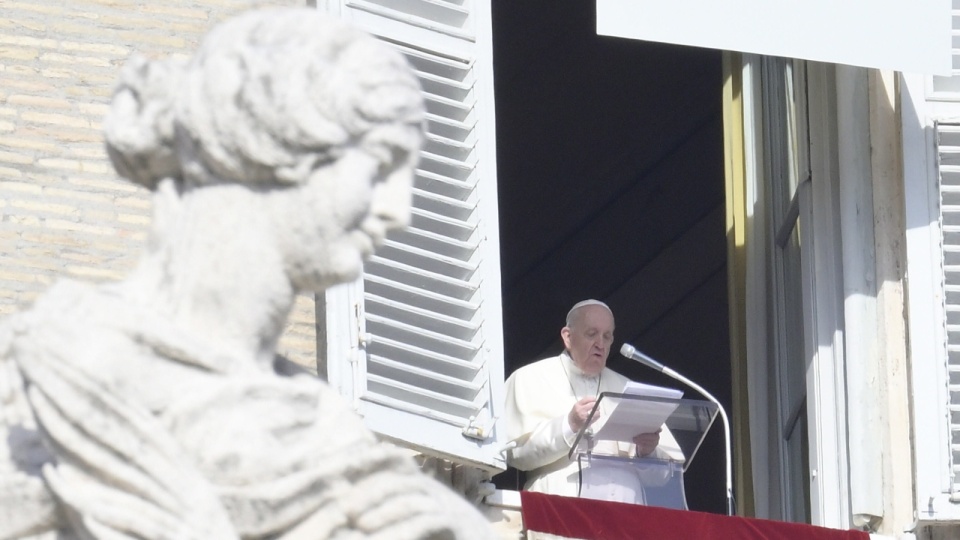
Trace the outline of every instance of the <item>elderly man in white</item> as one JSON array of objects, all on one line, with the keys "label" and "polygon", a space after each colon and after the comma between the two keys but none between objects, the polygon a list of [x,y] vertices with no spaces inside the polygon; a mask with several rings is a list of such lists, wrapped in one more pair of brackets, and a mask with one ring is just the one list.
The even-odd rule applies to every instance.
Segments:
[{"label": "elderly man in white", "polygon": [[[510,465],[527,472],[526,490],[571,497],[582,496],[619,502],[644,503],[642,484],[647,481],[639,470],[617,467],[603,470],[595,465],[587,476],[595,489],[581,493],[581,464],[567,456],[576,436],[584,426],[601,392],[622,392],[629,379],[605,366],[614,338],[614,318],[609,306],[597,300],[585,300],[576,304],[569,312],[561,334],[565,350],[558,356],[541,360],[518,369],[507,379],[505,416],[508,439],[516,444],[508,453],[507,460]],[[662,429],[658,432],[637,434],[632,443],[603,441],[593,450],[597,453],[624,457],[637,456],[683,461],[683,455],[669,431]],[[606,414],[606,401],[601,401],[599,418]]]}]

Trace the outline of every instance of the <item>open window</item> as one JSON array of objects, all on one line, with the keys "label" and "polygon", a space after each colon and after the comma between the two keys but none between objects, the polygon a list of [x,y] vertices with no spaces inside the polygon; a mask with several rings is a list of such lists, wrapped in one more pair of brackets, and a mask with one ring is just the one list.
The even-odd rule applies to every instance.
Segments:
[{"label": "open window", "polygon": [[318,5],[386,41],[403,53],[418,74],[427,102],[427,135],[414,181],[412,225],[389,235],[385,244],[366,265],[361,280],[329,290],[319,304],[318,318],[325,317],[323,368],[330,383],[348,397],[373,431],[381,436],[430,455],[445,457],[491,470],[504,468],[494,427],[502,402],[503,371],[491,52],[489,7],[467,0],[438,2],[431,0],[346,0]]}]

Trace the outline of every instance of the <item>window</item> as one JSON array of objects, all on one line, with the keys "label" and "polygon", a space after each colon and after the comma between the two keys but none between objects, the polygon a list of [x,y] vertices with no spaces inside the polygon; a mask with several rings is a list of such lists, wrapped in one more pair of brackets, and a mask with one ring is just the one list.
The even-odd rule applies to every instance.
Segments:
[{"label": "window", "polygon": [[960,100],[960,0],[951,0],[951,47],[952,73],[948,76],[933,76],[930,82],[930,97],[933,99],[956,100]]},{"label": "window", "polygon": [[939,219],[942,248],[942,304],[945,335],[945,346],[948,413],[949,472],[949,494],[951,501],[960,501],[960,123],[937,122],[936,126],[939,181]]},{"label": "window", "polygon": [[504,468],[494,427],[502,402],[503,368],[497,218],[489,6],[476,7],[470,0],[348,0],[321,7],[385,40],[400,50],[417,72],[426,97],[428,133],[415,177],[411,226],[389,235],[385,244],[367,264],[361,281],[327,291],[325,299],[325,364],[328,380],[352,401],[371,429],[388,439],[427,453],[495,470]]},{"label": "window", "polygon": [[957,295],[958,221],[958,186],[960,182],[960,162],[957,158],[960,147],[960,103],[935,99],[924,91],[929,81],[920,76],[903,75],[901,112],[903,129],[904,191],[906,204],[907,289],[910,357],[911,361],[912,419],[915,439],[916,501],[919,521],[954,521],[960,518],[960,451],[958,446],[960,395],[957,390],[959,361],[956,348],[960,341],[956,326],[960,299]]},{"label": "window", "polygon": [[766,499],[757,505],[765,517],[843,528],[850,527],[845,420],[842,261],[839,214],[836,103],[834,68],[828,65],[788,59],[749,56],[745,72],[753,90],[748,95],[748,114],[756,116],[755,133],[748,138],[755,147],[753,162],[748,162],[748,190],[759,195],[754,200],[755,229],[747,236],[763,244],[764,257],[753,257],[748,272],[757,277],[750,283],[756,309],[747,312],[747,325],[765,329],[765,335],[750,340],[747,370],[767,375],[750,383],[750,412],[751,438],[764,437],[752,445],[754,461],[769,464],[770,473],[763,472],[754,479]]},{"label": "window", "polygon": [[779,58],[766,57],[763,61],[764,102],[766,141],[767,184],[771,198],[768,202],[772,229],[772,268],[774,323],[772,327],[774,348],[771,387],[776,388],[777,416],[775,420],[780,467],[780,484],[782,488],[782,519],[807,523],[810,518],[809,495],[809,456],[806,387],[807,355],[804,337],[804,306],[802,272],[803,237],[800,218],[802,205],[809,205],[810,168],[807,159],[805,129],[806,119],[804,101],[796,95],[805,96],[802,73],[795,75],[793,62]]}]

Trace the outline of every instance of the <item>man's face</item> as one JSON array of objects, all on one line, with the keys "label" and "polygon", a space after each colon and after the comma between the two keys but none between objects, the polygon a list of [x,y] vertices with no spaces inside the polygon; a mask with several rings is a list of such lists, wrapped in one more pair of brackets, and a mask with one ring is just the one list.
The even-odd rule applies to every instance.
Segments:
[{"label": "man's face", "polygon": [[612,314],[602,306],[596,305],[589,305],[579,309],[571,325],[562,329],[561,334],[566,349],[571,356],[576,366],[589,375],[598,375],[605,366],[614,338],[614,320]]}]

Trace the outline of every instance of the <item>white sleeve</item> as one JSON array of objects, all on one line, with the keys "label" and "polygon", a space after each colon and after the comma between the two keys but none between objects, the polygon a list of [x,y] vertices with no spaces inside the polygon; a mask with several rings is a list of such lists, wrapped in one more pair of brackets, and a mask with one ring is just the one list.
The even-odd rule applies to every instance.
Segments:
[{"label": "white sleeve", "polygon": [[505,419],[507,439],[517,444],[507,454],[508,464],[521,470],[532,470],[547,465],[565,457],[568,453],[575,436],[567,421],[567,413],[556,416],[548,415],[543,405],[542,392],[537,389],[537,385],[524,384],[523,375],[516,373],[507,380],[505,389],[506,393]]}]

